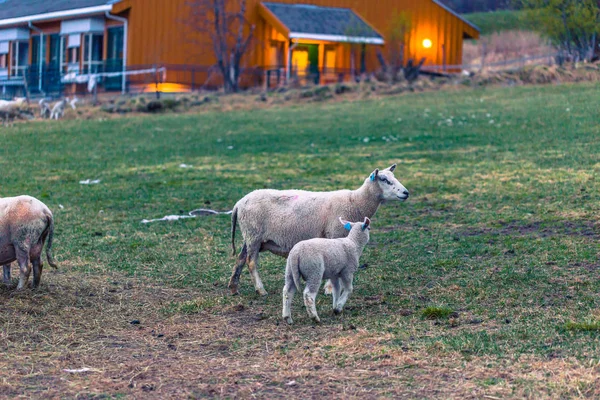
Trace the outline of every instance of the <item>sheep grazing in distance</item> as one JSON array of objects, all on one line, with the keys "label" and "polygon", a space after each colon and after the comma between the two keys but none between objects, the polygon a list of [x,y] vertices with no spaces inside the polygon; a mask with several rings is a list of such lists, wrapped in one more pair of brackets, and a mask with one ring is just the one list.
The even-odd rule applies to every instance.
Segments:
[{"label": "sheep grazing in distance", "polygon": [[50,119],[54,119],[57,120],[60,118],[64,117],[65,108],[66,106],[69,102],[69,98],[65,96],[65,98],[57,102],[53,107],[51,111]]},{"label": "sheep grazing in distance", "polygon": [[51,267],[58,268],[51,251],[54,231],[54,221],[52,213],[44,203],[30,196],[17,196],[19,197],[0,198],[0,263],[4,268],[4,283],[8,285],[10,281],[10,264],[14,261],[18,262],[20,269],[20,277],[17,289],[23,289],[27,283],[31,271],[30,261],[33,267],[33,288],[38,287],[41,280],[43,265],[41,257],[45,241],[48,239],[46,249],[46,258]]},{"label": "sheep grazing in distance", "polygon": [[[237,202],[232,211],[232,247],[235,255],[235,232],[238,224],[243,237],[243,245],[228,285],[233,295],[237,294],[240,275],[243,268],[247,262],[256,291],[263,296],[267,294],[258,273],[258,260],[260,251],[268,251],[287,258],[289,252],[298,242],[314,238],[339,238],[347,236],[347,231],[339,225],[338,216],[351,221],[359,221],[367,217],[371,219],[381,204],[388,201],[405,201],[409,196],[409,192],[394,176],[395,164],[384,170],[375,169],[371,175],[366,178],[362,186],[355,190],[341,190],[329,192],[314,192],[295,190],[280,190],[264,189],[253,191]],[[331,287],[329,282],[326,287]]]},{"label": "sheep grazing in distance", "polygon": [[359,266],[359,259],[369,239],[370,219],[365,217],[364,222],[350,222],[339,219],[340,223],[349,233],[346,238],[330,239],[316,238],[297,243],[290,252],[287,260],[283,293],[283,319],[290,324],[294,323],[291,317],[291,305],[296,290],[300,290],[300,277],[303,277],[306,282],[303,298],[308,314],[318,324],[320,320],[316,310],[316,297],[320,286],[323,279],[329,279],[333,287],[333,309],[335,314],[341,313],[346,302],[353,290],[353,278]]},{"label": "sheep grazing in distance", "polygon": [[44,119],[49,118],[51,114],[51,111],[49,103],[44,99],[43,98],[39,101],[40,111],[40,117]]}]

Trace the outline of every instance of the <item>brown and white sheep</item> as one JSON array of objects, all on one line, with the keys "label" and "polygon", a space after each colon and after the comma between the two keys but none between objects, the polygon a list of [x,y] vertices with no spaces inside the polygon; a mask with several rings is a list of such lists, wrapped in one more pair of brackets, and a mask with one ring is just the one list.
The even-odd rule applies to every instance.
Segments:
[{"label": "brown and white sheep", "polygon": [[17,261],[20,269],[20,277],[17,289],[23,289],[27,283],[31,271],[30,262],[33,267],[33,287],[39,287],[43,268],[42,257],[43,246],[47,238],[46,255],[47,261],[52,267],[58,268],[52,254],[52,245],[54,230],[54,221],[52,213],[44,203],[30,196],[19,196],[17,197],[0,198],[0,263],[4,268],[4,284],[10,284],[10,265],[13,261]]}]

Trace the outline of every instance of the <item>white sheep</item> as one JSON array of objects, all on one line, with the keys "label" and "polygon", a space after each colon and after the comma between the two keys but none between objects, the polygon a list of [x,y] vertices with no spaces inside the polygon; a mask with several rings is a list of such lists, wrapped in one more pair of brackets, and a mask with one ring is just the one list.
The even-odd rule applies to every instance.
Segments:
[{"label": "white sheep", "polygon": [[69,98],[65,96],[65,98],[57,102],[53,107],[51,112],[50,119],[54,119],[58,120],[60,118],[64,117],[65,108],[66,106],[69,102]]},{"label": "white sheep", "polygon": [[54,222],[52,213],[44,203],[30,196],[19,196],[17,197],[0,198],[0,265],[3,265],[4,273],[4,283],[8,285],[10,281],[10,264],[16,260],[20,268],[20,277],[17,289],[24,288],[29,278],[31,270],[29,263],[33,264],[33,287],[37,287],[40,283],[43,265],[41,259],[43,247],[47,238],[46,255],[47,261],[52,267],[57,268],[51,252],[54,230]]},{"label": "white sheep", "polygon": [[[240,275],[243,268],[247,262],[256,291],[263,296],[267,293],[258,274],[259,251],[269,251],[285,258],[294,245],[301,241],[316,238],[339,238],[347,236],[347,231],[339,225],[338,216],[351,221],[359,221],[367,217],[371,218],[383,202],[396,200],[403,201],[408,198],[409,193],[393,174],[396,164],[390,167],[381,171],[377,169],[366,179],[361,187],[355,190],[341,190],[329,192],[314,192],[295,190],[279,190],[265,189],[253,191],[237,202],[232,211],[232,227],[231,231],[233,252],[235,255],[235,231],[238,223],[243,237],[243,245],[228,286],[233,294],[237,294]],[[328,282],[326,290],[331,288]]]},{"label": "white sheep", "polygon": [[293,247],[288,256],[285,275],[285,285],[283,289],[283,319],[289,323],[293,323],[291,316],[291,306],[295,292],[300,289],[300,277],[304,278],[306,285],[303,298],[308,314],[318,324],[320,320],[316,310],[316,297],[320,286],[323,279],[329,279],[333,287],[333,309],[335,314],[341,313],[346,302],[353,290],[353,277],[359,266],[359,259],[369,239],[370,219],[365,217],[364,222],[350,222],[340,219],[341,225],[350,232],[346,238],[329,239],[317,238],[300,242]]},{"label": "white sheep", "polygon": [[39,101],[40,110],[40,114],[41,118],[49,118],[51,114],[50,104],[43,98]]}]

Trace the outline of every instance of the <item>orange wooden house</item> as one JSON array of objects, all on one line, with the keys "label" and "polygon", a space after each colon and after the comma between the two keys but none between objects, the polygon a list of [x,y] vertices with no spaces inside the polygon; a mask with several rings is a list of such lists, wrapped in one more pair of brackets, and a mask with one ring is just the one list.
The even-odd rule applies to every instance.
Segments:
[{"label": "orange wooden house", "polygon": [[[67,83],[85,85],[91,75],[125,70],[141,70],[163,65],[167,71],[160,77],[162,90],[185,90],[202,85],[210,78],[210,69],[215,63],[209,35],[193,31],[185,22],[190,12],[188,0],[5,0],[0,3],[0,89],[5,92],[26,78],[30,91],[50,92],[54,86],[60,87]],[[364,71],[375,71],[381,67],[382,56],[390,45],[389,33],[393,27],[395,16],[402,14],[410,19],[410,33],[405,56],[417,59],[426,58],[426,65],[461,65],[464,38],[478,39],[480,33],[476,27],[436,0],[247,0],[246,20],[255,27],[252,44],[242,63],[244,68],[254,71],[279,70],[286,78],[293,74],[318,73],[320,82],[335,78],[353,68]],[[145,78],[104,77],[99,80],[105,89],[128,89],[128,82],[141,82]]]}]

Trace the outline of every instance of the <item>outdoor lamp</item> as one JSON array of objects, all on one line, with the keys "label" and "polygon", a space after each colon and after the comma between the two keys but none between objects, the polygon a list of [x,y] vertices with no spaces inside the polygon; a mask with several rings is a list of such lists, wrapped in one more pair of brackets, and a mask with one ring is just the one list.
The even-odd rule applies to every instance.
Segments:
[{"label": "outdoor lamp", "polygon": [[432,41],[430,39],[426,38],[427,39],[424,39],[422,43],[424,48],[428,49],[432,47]]}]

